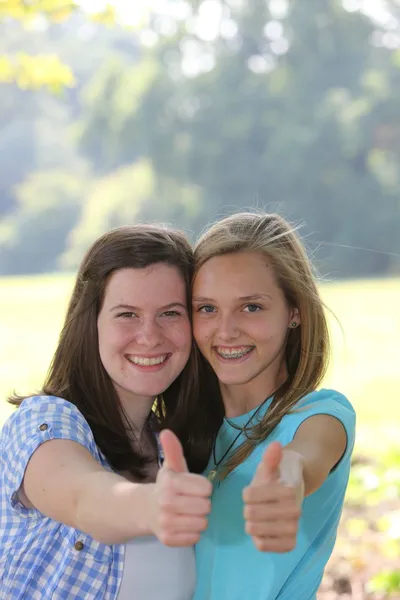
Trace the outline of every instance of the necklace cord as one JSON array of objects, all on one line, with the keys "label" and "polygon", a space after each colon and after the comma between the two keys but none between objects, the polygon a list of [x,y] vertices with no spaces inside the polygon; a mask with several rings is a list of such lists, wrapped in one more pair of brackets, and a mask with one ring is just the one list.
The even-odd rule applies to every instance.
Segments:
[{"label": "necklace cord", "polygon": [[239,429],[239,432],[222,456],[217,462],[216,457],[216,443],[217,435],[215,436],[212,449],[212,453],[214,464],[213,470],[215,471],[217,469],[233,447],[240,436],[244,433],[248,440],[247,430],[251,422],[268,400],[272,396],[268,396],[258,407],[254,413],[250,417],[247,422],[242,428],[230,422],[228,418],[227,421],[231,427]]}]

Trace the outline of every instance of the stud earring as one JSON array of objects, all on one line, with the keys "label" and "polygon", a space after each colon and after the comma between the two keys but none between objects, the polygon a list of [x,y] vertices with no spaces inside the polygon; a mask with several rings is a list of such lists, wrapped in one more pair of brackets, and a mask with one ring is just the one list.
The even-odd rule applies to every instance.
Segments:
[{"label": "stud earring", "polygon": [[291,325],[292,328],[296,328],[298,325],[298,323],[296,322],[292,322]]}]

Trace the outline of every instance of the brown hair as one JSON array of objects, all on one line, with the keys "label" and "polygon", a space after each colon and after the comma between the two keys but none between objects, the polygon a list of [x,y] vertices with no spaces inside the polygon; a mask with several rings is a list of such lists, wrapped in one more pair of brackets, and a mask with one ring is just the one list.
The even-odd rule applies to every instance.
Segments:
[{"label": "brown hair", "polygon": [[[270,407],[261,421],[245,432],[247,438],[228,460],[222,476],[225,476],[248,457],[256,445],[267,438],[284,416],[290,412],[301,398],[315,389],[320,383],[326,371],[329,357],[329,336],[323,303],[318,292],[312,266],[302,243],[294,229],[287,221],[277,214],[265,214],[239,213],[213,224],[200,238],[195,248],[195,277],[202,265],[213,257],[235,252],[260,252],[267,256],[273,267],[278,284],[282,290],[289,306],[298,309],[301,323],[300,327],[289,330],[285,352],[288,376],[285,382],[276,390]],[[209,367],[203,359],[204,377],[212,377]],[[215,400],[220,404],[221,396]]]},{"label": "brown hair", "polygon": [[[101,362],[98,349],[97,318],[102,305],[107,282],[114,271],[124,268],[143,268],[156,263],[164,263],[176,267],[185,282],[189,312],[191,312],[190,286],[193,269],[193,252],[184,235],[178,231],[155,225],[136,225],[112,230],[99,238],[88,251],[81,264],[69,304],[64,324],[54,356],[44,383],[42,393],[63,398],[77,406],[91,427],[96,443],[114,469],[129,472],[139,479],[143,477],[146,460],[131,446],[118,396],[110,379]],[[170,427],[181,439],[189,468],[196,472],[204,469],[208,460],[210,443],[205,443],[202,434],[194,424],[206,421],[204,413],[207,409],[196,402],[198,391],[198,352],[193,343],[193,351],[183,371],[167,390],[156,399],[154,408],[158,417],[156,428]],[[18,406],[25,397],[15,395],[8,400]]]}]

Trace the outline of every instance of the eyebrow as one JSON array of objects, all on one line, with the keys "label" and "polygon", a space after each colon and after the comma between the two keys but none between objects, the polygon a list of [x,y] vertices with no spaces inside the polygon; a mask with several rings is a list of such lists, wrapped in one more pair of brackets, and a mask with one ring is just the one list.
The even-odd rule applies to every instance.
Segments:
[{"label": "eyebrow", "polygon": [[[142,308],[127,304],[119,304],[115,306],[113,306],[110,310],[110,312],[114,310],[124,310],[135,311],[142,310],[140,309]],[[185,310],[187,310],[187,305],[179,302],[173,302],[169,304],[161,307],[160,306],[158,310],[169,310],[174,307],[179,307]]]},{"label": "eyebrow", "polygon": [[[263,299],[268,299],[272,300],[272,299],[271,295],[267,294],[259,293],[258,294],[254,294],[246,296],[242,296],[238,298],[238,300],[243,301],[253,301]],[[196,296],[198,297],[193,297],[193,302],[212,302],[216,301],[211,298],[202,297]]]}]

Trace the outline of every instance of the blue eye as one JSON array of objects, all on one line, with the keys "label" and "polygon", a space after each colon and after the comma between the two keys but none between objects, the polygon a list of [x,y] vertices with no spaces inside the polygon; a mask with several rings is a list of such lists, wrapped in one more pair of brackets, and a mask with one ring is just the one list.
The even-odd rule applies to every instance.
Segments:
[{"label": "blue eye", "polygon": [[215,309],[213,306],[209,305],[203,305],[198,308],[198,312],[207,313],[207,314],[211,313],[215,311]]},{"label": "blue eye", "polygon": [[263,309],[262,308],[262,307],[256,304],[250,304],[246,305],[244,310],[247,312],[253,313],[258,312]]}]

